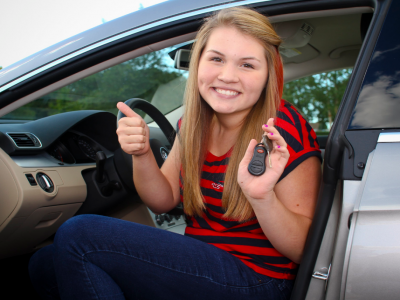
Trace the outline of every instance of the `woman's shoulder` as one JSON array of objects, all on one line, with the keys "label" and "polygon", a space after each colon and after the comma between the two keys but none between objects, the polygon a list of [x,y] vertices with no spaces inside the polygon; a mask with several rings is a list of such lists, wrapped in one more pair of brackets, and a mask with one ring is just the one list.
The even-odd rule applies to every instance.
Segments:
[{"label": "woman's shoulder", "polygon": [[303,120],[308,123],[306,119],[303,115],[295,105],[283,99],[282,99],[278,110],[277,113],[277,117],[283,120],[287,121],[291,124],[299,123],[299,122]]},{"label": "woman's shoulder", "polygon": [[275,127],[280,131],[282,131],[281,134],[284,138],[293,138],[305,146],[319,149],[317,138],[315,132],[309,123],[299,110],[292,104],[282,99],[280,106],[277,112],[275,123]]},{"label": "woman's shoulder", "polygon": [[275,122],[275,126],[285,140],[288,145],[288,149],[290,154],[290,157],[285,170],[280,180],[282,179],[297,166],[306,159],[312,156],[317,156],[322,161],[318,142],[316,134],[314,130],[306,119],[294,105],[282,99],[277,114]]}]

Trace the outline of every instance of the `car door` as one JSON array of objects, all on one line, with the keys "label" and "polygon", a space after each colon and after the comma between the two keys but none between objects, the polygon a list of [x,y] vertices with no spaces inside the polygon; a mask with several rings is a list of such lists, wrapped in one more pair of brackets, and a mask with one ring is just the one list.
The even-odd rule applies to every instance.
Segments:
[{"label": "car door", "polygon": [[[301,295],[307,295],[305,299],[376,299],[380,297],[387,299],[397,299],[400,291],[395,279],[400,275],[396,264],[400,261],[399,240],[399,190],[398,186],[399,143],[400,122],[398,117],[400,93],[399,91],[400,47],[393,28],[399,28],[399,20],[400,4],[395,1],[383,1],[375,4],[375,12],[337,117],[328,140],[325,157],[323,181],[320,200],[309,237],[305,255],[306,264],[301,265],[292,299],[303,299]],[[320,244],[316,241],[319,234],[322,245],[314,254],[316,258],[315,265],[307,268],[307,262],[312,256],[313,243]]]}]

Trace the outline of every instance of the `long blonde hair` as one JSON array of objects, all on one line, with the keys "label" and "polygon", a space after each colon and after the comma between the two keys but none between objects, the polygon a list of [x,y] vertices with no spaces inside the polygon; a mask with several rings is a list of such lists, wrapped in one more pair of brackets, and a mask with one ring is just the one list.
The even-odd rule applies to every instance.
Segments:
[{"label": "long blonde hair", "polygon": [[221,10],[205,20],[197,35],[196,40],[192,49],[189,73],[184,100],[184,113],[181,125],[180,132],[183,191],[185,213],[191,216],[196,215],[202,215],[205,208],[200,185],[202,167],[206,156],[209,139],[210,127],[214,113],[211,107],[204,101],[199,93],[198,80],[198,68],[201,55],[213,30],[223,26],[229,26],[258,40],[264,48],[268,67],[268,76],[266,87],[262,92],[259,99],[244,120],[229,160],[224,183],[224,190],[222,198],[222,206],[225,210],[224,218],[242,221],[246,220],[254,216],[253,209],[243,193],[237,181],[238,167],[240,162],[243,157],[251,139],[259,140],[263,132],[261,127],[269,118],[274,117],[279,106],[283,88],[283,70],[280,56],[278,50],[281,40],[266,17],[251,9],[242,7],[235,7]]}]

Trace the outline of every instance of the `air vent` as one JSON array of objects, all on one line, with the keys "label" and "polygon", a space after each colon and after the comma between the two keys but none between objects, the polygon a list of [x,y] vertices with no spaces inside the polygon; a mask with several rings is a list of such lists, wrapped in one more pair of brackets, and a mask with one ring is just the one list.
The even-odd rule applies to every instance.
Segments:
[{"label": "air vent", "polygon": [[7,133],[8,136],[14,141],[15,145],[19,148],[41,147],[41,143],[37,137],[31,133]]}]

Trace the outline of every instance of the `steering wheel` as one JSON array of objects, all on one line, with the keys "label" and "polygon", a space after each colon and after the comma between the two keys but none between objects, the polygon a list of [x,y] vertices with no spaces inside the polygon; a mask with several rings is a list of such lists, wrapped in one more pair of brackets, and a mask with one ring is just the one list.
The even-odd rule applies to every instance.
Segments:
[{"label": "steering wheel", "polygon": [[[171,148],[175,140],[176,132],[169,122],[161,112],[149,102],[139,98],[131,98],[124,102],[133,110],[136,108],[141,110],[151,117],[160,128],[171,146]],[[121,179],[128,188],[135,190],[134,184],[132,179],[133,177],[132,156],[126,153],[120,148],[114,153],[114,163]],[[150,140],[150,146],[160,168],[169,152],[168,148],[159,140],[154,138]],[[120,110],[117,116],[117,128],[118,126],[118,122],[121,118],[126,117]]]}]

